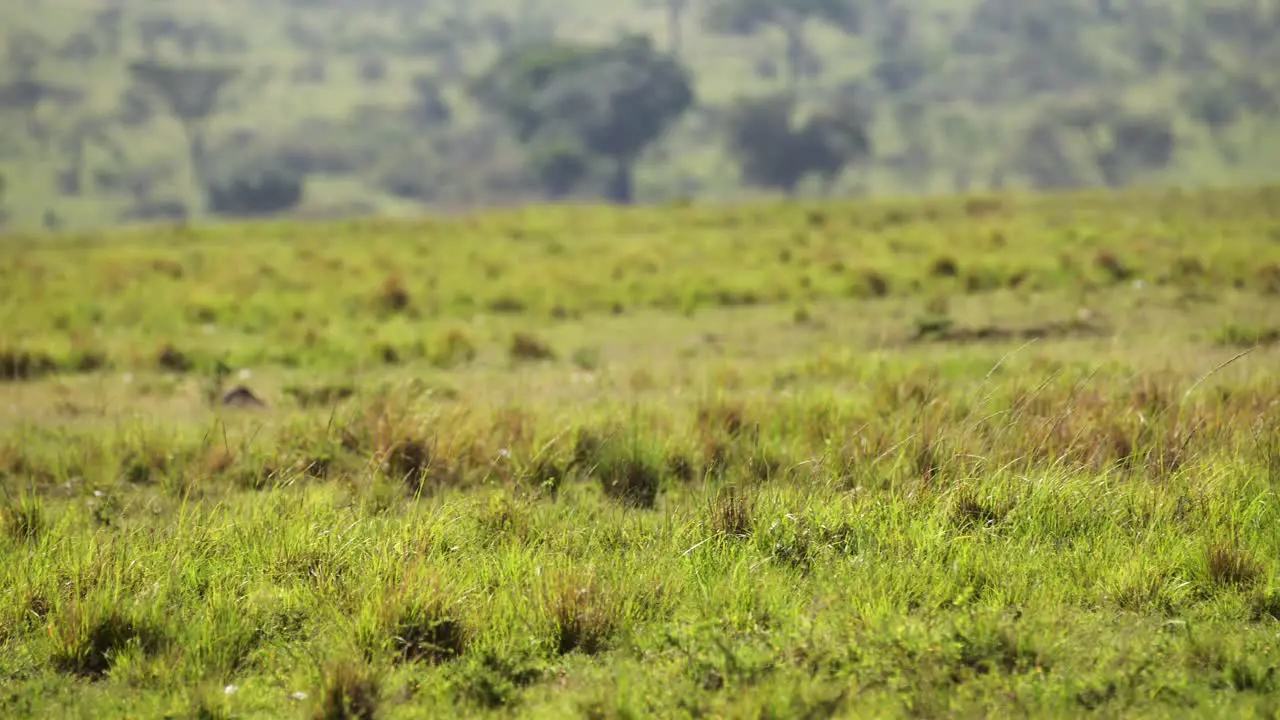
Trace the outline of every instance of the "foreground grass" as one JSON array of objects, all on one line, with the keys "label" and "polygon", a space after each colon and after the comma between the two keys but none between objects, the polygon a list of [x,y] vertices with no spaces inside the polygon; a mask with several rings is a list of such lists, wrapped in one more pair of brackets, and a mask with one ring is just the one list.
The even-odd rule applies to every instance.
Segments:
[{"label": "foreground grass", "polygon": [[[0,447],[0,707],[6,717],[433,717],[443,715],[765,717],[999,715],[1274,716],[1277,706],[1280,528],[1275,492],[1280,473],[1280,389],[1265,331],[1279,320],[1265,292],[1225,270],[1253,253],[1252,271],[1271,261],[1266,210],[1245,220],[1203,198],[1149,212],[1187,239],[1200,224],[1240,244],[1169,243],[1166,257],[1195,252],[1210,259],[1192,284],[1064,281],[1038,289],[959,292],[941,309],[927,284],[879,298],[818,297],[803,305],[764,301],[679,312],[658,307],[550,319],[531,312],[417,317],[423,328],[444,320],[477,338],[493,323],[527,341],[485,348],[456,365],[409,358],[356,374],[292,344],[300,365],[257,364],[248,380],[270,407],[239,411],[209,405],[200,368],[159,373],[114,354],[100,367],[10,379]],[[114,318],[114,332],[138,345],[159,339],[182,308],[154,279],[146,289],[166,303]],[[710,239],[689,252],[689,273],[752,285]],[[11,319],[48,317],[79,300],[113,303],[83,288],[5,309]],[[339,234],[323,240],[353,264],[382,239]],[[154,235],[131,245],[92,244],[89,256],[161,252],[168,240]],[[104,278],[112,265],[61,255],[63,277]],[[68,330],[32,322],[13,336],[38,345]],[[247,240],[204,250],[217,259],[267,251]],[[537,288],[471,276],[475,294]],[[630,287],[632,305],[666,280],[657,274]],[[15,252],[15,262],[50,263],[57,250]],[[1107,322],[1078,319],[1079,291]],[[588,280],[602,258],[584,253],[577,262]],[[873,256],[894,231],[858,241]],[[1093,222],[1124,222],[1121,203]],[[222,281],[218,273],[191,284],[193,293]],[[960,268],[978,255],[951,247]],[[974,220],[963,212],[940,235]],[[1006,259],[1035,255],[1014,243]],[[267,315],[267,335],[285,315]]]},{"label": "foreground grass", "polygon": [[5,704],[11,714],[155,715],[187,711],[249,716],[313,711],[328,716],[434,716],[458,705],[469,711],[601,715],[983,714],[995,710],[1071,715],[1085,711],[1228,715],[1275,710],[1278,524],[1273,493],[1280,462],[1274,380],[1194,383],[1158,375],[1092,374],[1014,360],[991,376],[883,370],[862,397],[704,398],[682,409],[597,404],[559,416],[511,405],[496,411],[406,405],[376,397],[356,401],[332,417],[297,415],[267,436],[236,420],[194,434],[153,427],[69,435],[29,429],[6,450],[3,623]]}]

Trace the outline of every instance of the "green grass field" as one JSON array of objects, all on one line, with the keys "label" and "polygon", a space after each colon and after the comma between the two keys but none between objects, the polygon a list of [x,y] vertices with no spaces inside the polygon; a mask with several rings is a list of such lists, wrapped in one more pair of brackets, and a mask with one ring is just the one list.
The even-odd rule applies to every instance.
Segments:
[{"label": "green grass field", "polygon": [[[0,249],[0,708],[4,717],[867,717],[1002,716],[1271,717],[1279,713],[1280,483],[1280,188],[645,209],[543,208],[416,221],[255,224],[11,238]],[[266,407],[224,406],[223,393],[245,385]]]}]

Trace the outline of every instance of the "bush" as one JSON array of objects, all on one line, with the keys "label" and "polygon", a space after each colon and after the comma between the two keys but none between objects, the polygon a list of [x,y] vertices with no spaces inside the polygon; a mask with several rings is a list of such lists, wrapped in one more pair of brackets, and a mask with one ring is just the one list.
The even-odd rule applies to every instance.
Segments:
[{"label": "bush", "polygon": [[211,183],[208,189],[208,203],[210,211],[219,215],[238,217],[254,217],[270,215],[291,210],[301,203],[304,193],[304,177],[278,168],[266,168],[259,170],[244,170],[233,174],[231,178],[221,183]]}]

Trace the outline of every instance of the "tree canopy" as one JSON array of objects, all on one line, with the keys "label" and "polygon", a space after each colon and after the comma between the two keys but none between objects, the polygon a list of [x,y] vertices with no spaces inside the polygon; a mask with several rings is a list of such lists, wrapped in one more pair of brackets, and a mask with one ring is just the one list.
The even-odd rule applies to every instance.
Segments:
[{"label": "tree canopy", "polygon": [[[557,43],[529,46],[503,57],[474,84],[474,93],[481,103],[504,118],[518,139],[539,156],[554,156],[558,165],[576,152],[586,158],[607,159],[615,165],[608,195],[621,202],[631,201],[631,170],[641,153],[694,103],[694,90],[689,72],[676,58],[655,50],[649,38],[631,36],[610,45],[599,46]],[[543,150],[551,145],[558,149],[554,154]]]},{"label": "tree canopy", "polygon": [[807,175],[818,175],[829,187],[848,164],[869,155],[872,149],[869,128],[871,117],[864,109],[850,102],[841,102],[815,110],[802,122],[798,122],[796,103],[790,95],[774,95],[741,101],[729,113],[726,124],[728,148],[737,161],[743,180],[751,185],[781,189],[791,194]]},{"label": "tree canopy", "polygon": [[704,17],[704,23],[710,31],[732,35],[753,35],[773,26],[781,30],[787,43],[785,52],[789,78],[794,88],[804,73],[804,63],[810,52],[804,36],[804,25],[811,21],[824,22],[850,33],[856,33],[860,28],[862,18],[857,5],[850,0],[718,0],[710,5]]}]

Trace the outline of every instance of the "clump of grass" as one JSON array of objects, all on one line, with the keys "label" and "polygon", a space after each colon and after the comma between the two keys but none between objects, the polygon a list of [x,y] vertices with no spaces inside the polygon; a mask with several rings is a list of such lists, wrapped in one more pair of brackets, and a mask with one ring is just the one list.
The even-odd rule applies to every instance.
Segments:
[{"label": "clump of grass", "polygon": [[22,542],[36,542],[48,528],[42,501],[39,496],[32,493],[23,492],[16,500],[8,502],[0,511],[0,524],[9,536]]},{"label": "clump of grass", "polygon": [[937,295],[930,299],[926,304],[922,313],[915,318],[915,339],[919,340],[927,338],[943,337],[955,326],[955,320],[950,314],[949,301],[945,295]]},{"label": "clump of grass", "polygon": [[614,596],[601,586],[595,574],[591,572],[563,572],[553,576],[543,591],[543,605],[551,624],[553,650],[561,656],[576,651],[590,656],[604,650],[621,623],[622,607]]},{"label": "clump of grass", "polygon": [[915,322],[915,339],[921,339],[945,336],[948,331],[955,325],[952,317],[923,314],[916,317]]},{"label": "clump of grass", "polygon": [[1280,342],[1280,328],[1244,325],[1233,323],[1229,323],[1220,328],[1214,336],[1214,342],[1219,345],[1234,347],[1248,347],[1272,345]]},{"label": "clump of grass", "polygon": [[964,211],[967,216],[974,218],[979,218],[1002,213],[1005,209],[1004,201],[1000,198],[992,197],[976,197],[965,200]]},{"label": "clump of grass", "polygon": [[137,620],[105,602],[79,600],[54,616],[50,623],[49,634],[54,644],[51,660],[54,667],[61,672],[94,679],[104,676],[111,668],[118,654],[132,646],[140,648],[146,655],[156,654],[163,646],[166,639],[158,626]]},{"label": "clump of grass", "polygon": [[400,277],[396,275],[390,275],[384,281],[376,297],[376,303],[382,310],[394,313],[406,310],[410,305],[412,298]]},{"label": "clump of grass", "polygon": [[[528,535],[530,527],[530,509],[527,504],[506,494],[494,494],[477,513],[477,523],[487,536],[497,538],[508,536],[523,539]],[[534,468],[534,473],[552,476],[542,482],[558,485],[559,479],[554,476],[554,471],[539,465]]]},{"label": "clump of grass", "polygon": [[108,358],[103,351],[88,349],[81,349],[73,352],[67,359],[65,365],[70,370],[81,373],[90,373],[107,368],[111,365]]},{"label": "clump of grass", "polygon": [[170,344],[166,343],[159,348],[156,355],[156,363],[159,368],[166,371],[178,373],[184,373],[189,371],[195,366],[190,357]]},{"label": "clump of grass", "polygon": [[628,506],[649,509],[655,506],[661,483],[661,467],[638,448],[621,449],[611,447],[602,454],[595,469],[595,473],[599,478],[606,496]]},{"label": "clump of grass", "polygon": [[366,664],[351,660],[345,660],[330,665],[325,671],[318,705],[313,715],[314,720],[374,720],[378,715],[381,688],[374,670]]},{"label": "clump of grass", "polygon": [[359,633],[360,643],[371,660],[388,652],[395,662],[438,664],[457,658],[465,652],[473,633],[461,615],[461,599],[450,589],[436,580],[417,582],[405,586],[386,599],[362,622]]},{"label": "clump of grass", "polygon": [[1025,277],[1016,280],[1011,277],[1007,279],[998,271],[992,268],[979,268],[968,271],[963,278],[966,293],[974,294],[998,289],[1006,285],[1010,287],[1017,287]]},{"label": "clump of grass", "polygon": [[1011,510],[1007,505],[989,498],[980,497],[972,488],[964,487],[954,493],[950,506],[951,521],[960,529],[991,528],[1002,522]]},{"label": "clump of grass", "polygon": [[518,332],[513,335],[509,349],[510,357],[516,361],[542,361],[555,359],[556,353],[546,342],[532,333],[524,332]]},{"label": "clump of grass", "polygon": [[748,538],[752,532],[754,509],[754,503],[751,498],[744,495],[733,485],[720,492],[711,500],[708,512],[708,525],[714,533],[733,538]]},{"label": "clump of grass", "polygon": [[451,328],[431,343],[428,355],[428,359],[433,365],[442,369],[449,369],[472,362],[478,354],[476,346],[470,336],[464,331],[458,328]]},{"label": "clump of grass", "polygon": [[383,466],[390,475],[406,484],[410,491],[416,494],[434,485],[453,479],[453,473],[437,456],[430,441],[426,438],[414,435],[406,435],[395,440],[381,449],[379,453],[383,460]]},{"label": "clump of grass", "polygon": [[374,348],[374,355],[383,365],[398,365],[401,361],[401,354],[399,349],[393,345],[388,343],[378,343]]},{"label": "clump of grass", "polygon": [[58,363],[52,356],[43,353],[8,349],[0,351],[0,381],[11,381],[30,380],[54,373],[58,370]]},{"label": "clump of grass", "polygon": [[1262,592],[1255,592],[1250,602],[1251,610],[1251,620],[1255,622],[1265,619],[1280,621],[1280,594],[1273,590]]},{"label": "clump of grass", "polygon": [[953,257],[947,256],[942,256],[934,260],[930,269],[930,273],[933,277],[940,278],[953,278],[959,276],[959,266],[957,262]]},{"label": "clump of grass", "polygon": [[1192,256],[1184,255],[1177,258],[1174,263],[1172,269],[1172,277],[1176,280],[1183,281],[1187,281],[1200,278],[1206,275],[1207,271],[1203,262],[1199,258]]},{"label": "clump of grass", "polygon": [[302,385],[291,385],[283,388],[283,393],[293,398],[300,407],[307,408],[319,406],[328,406],[350,398],[356,393],[354,385],[347,383],[338,383],[336,384]]},{"label": "clump of grass", "polygon": [[600,353],[598,349],[589,347],[583,347],[575,350],[571,356],[571,360],[578,369],[588,372],[596,371],[600,365]]},{"label": "clump of grass", "polygon": [[1273,295],[1280,294],[1280,263],[1269,263],[1260,268],[1257,272],[1258,283],[1262,292],[1269,295]]},{"label": "clump of grass", "polygon": [[1248,552],[1227,541],[1217,541],[1208,549],[1207,566],[1210,579],[1218,585],[1229,586],[1248,586],[1254,584],[1262,575],[1265,569],[1263,565],[1251,557]]},{"label": "clump of grass", "polygon": [[699,433],[705,437],[727,436],[731,438],[736,438],[748,431],[748,422],[745,408],[741,404],[722,401],[714,401],[700,406],[697,411],[695,420]]},{"label": "clump of grass", "polygon": [[497,314],[519,314],[524,313],[527,309],[527,305],[524,300],[511,296],[501,296],[489,302],[487,306],[490,312]]},{"label": "clump of grass", "polygon": [[891,287],[888,276],[876,270],[865,270],[860,275],[851,289],[850,294],[856,297],[869,298],[884,298],[890,293]]},{"label": "clump of grass", "polygon": [[672,450],[668,452],[666,460],[666,469],[670,476],[682,482],[690,482],[695,478],[697,471],[694,462],[690,459],[688,455],[678,450]]},{"label": "clump of grass", "polygon": [[511,705],[516,701],[518,692],[542,678],[544,674],[543,661],[533,657],[530,650],[515,652],[499,652],[490,648],[471,655],[459,663],[455,691],[461,699],[468,700],[488,709],[496,709]]},{"label": "clump of grass", "polygon": [[136,485],[152,484],[159,481],[169,470],[170,458],[158,449],[146,447],[141,447],[128,450],[121,461],[120,468],[121,476],[126,482]]},{"label": "clump of grass", "polygon": [[190,700],[189,716],[195,720],[232,720],[234,716],[230,708],[226,692],[207,684],[202,686],[194,692]]},{"label": "clump of grass", "polygon": [[1122,282],[1131,278],[1135,275],[1135,271],[1121,260],[1113,251],[1102,250],[1095,256],[1094,264],[1114,282]]}]

